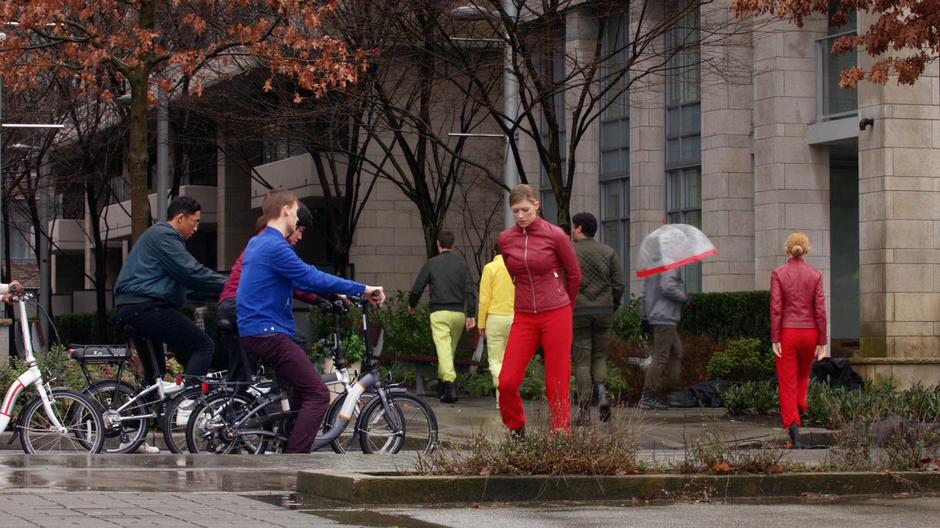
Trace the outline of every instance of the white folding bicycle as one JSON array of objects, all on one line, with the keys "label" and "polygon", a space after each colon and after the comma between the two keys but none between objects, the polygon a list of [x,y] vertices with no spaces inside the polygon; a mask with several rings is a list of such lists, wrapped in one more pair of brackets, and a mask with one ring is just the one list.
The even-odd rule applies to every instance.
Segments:
[{"label": "white folding bicycle", "polygon": [[15,422],[14,436],[19,435],[22,449],[27,453],[45,452],[50,453],[99,453],[105,440],[102,415],[96,404],[80,393],[66,389],[52,387],[43,378],[32,349],[32,341],[26,309],[26,301],[34,299],[33,295],[24,292],[13,295],[19,318],[27,368],[9,387],[0,408],[0,432],[4,432],[9,424],[18,398],[24,389],[33,386],[37,393],[25,406]]}]

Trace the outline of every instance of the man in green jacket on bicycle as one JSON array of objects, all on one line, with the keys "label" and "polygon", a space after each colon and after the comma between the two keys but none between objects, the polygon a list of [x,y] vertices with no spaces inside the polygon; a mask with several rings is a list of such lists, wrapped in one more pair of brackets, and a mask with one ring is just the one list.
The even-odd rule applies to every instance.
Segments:
[{"label": "man in green jacket on bicycle", "polygon": [[[178,310],[185,303],[187,289],[217,295],[222,291],[226,278],[198,262],[186,249],[186,242],[198,229],[201,217],[201,205],[193,197],[181,196],[172,200],[167,209],[167,220],[158,222],[147,229],[134,245],[121,270],[114,288],[119,321],[136,329],[141,336],[149,338],[157,348],[154,358],[149,358],[149,350],[140,343],[135,343],[144,368],[144,381],[149,384],[162,379],[166,372],[165,358],[162,349],[163,342],[176,353],[182,353],[181,362],[185,362],[185,375],[204,376],[210,367],[214,348],[213,340],[190,319]],[[176,392],[182,387],[166,382],[165,391]],[[153,372],[154,360],[158,370]]]}]

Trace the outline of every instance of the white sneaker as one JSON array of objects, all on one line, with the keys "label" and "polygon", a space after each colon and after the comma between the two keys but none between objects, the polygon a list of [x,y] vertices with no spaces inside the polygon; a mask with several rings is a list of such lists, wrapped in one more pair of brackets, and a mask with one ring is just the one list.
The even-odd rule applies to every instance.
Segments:
[{"label": "white sneaker", "polygon": [[169,395],[173,395],[179,392],[183,389],[183,385],[173,382],[169,382],[164,380],[160,380],[160,382],[163,387],[164,393],[169,396]]},{"label": "white sneaker", "polygon": [[159,454],[160,450],[157,446],[153,445],[149,445],[146,441],[134,452],[144,454]]},{"label": "white sneaker", "polygon": [[[130,453],[152,454],[156,454],[160,453],[160,449],[158,447],[149,445],[147,442],[144,442],[135,450]],[[119,446],[118,450],[122,450],[128,447],[129,443],[123,443]]]}]

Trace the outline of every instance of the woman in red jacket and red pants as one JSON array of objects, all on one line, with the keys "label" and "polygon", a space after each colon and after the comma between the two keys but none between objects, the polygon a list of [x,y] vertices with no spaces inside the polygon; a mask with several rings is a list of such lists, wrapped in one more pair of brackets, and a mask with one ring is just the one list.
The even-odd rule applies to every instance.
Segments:
[{"label": "woman in red jacket and red pants", "polygon": [[515,314],[499,378],[499,405],[504,425],[517,437],[523,436],[526,419],[519,390],[528,365],[540,345],[544,351],[547,396],[549,401],[552,430],[570,431],[570,394],[572,327],[572,307],[579,292],[582,274],[571,240],[563,230],[538,216],[539,202],[532,187],[523,184],[515,186],[509,196],[509,203],[517,224],[503,232],[498,240],[505,263],[515,285]]},{"label": "woman in red jacket and red pants", "polygon": [[800,448],[799,436],[800,412],[807,412],[807,396],[810,373],[814,359],[821,359],[827,356],[827,325],[823,279],[820,272],[804,262],[803,257],[810,251],[810,242],[806,233],[794,232],[787,238],[786,251],[789,258],[788,263],[772,271],[771,279],[771,339],[776,360],[780,394],[781,416],[784,428],[789,430],[791,448]]}]

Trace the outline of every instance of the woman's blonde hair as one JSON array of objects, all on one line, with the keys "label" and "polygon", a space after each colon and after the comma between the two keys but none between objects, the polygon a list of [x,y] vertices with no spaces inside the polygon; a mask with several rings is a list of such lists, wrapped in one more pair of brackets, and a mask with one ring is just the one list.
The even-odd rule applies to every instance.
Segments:
[{"label": "woman's blonde hair", "polygon": [[538,203],[536,192],[529,184],[518,184],[509,192],[509,201],[510,207],[523,200],[528,200],[534,204]]},{"label": "woman's blonde hair", "polygon": [[793,257],[802,257],[809,252],[811,247],[808,235],[802,232],[793,232],[788,237],[786,243],[786,250],[787,254]]}]

